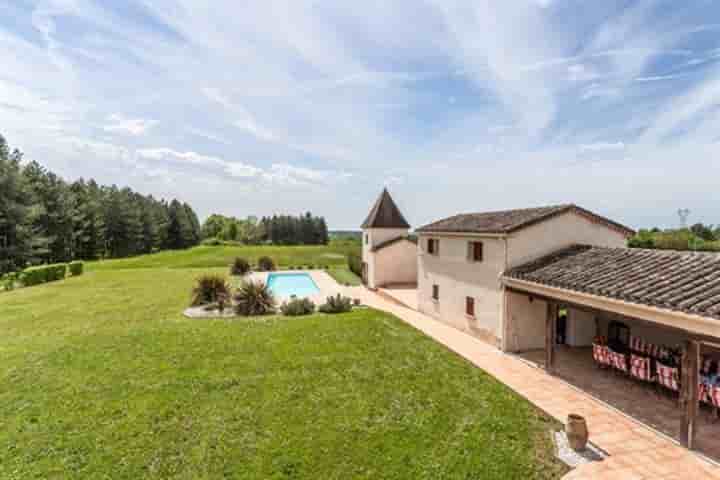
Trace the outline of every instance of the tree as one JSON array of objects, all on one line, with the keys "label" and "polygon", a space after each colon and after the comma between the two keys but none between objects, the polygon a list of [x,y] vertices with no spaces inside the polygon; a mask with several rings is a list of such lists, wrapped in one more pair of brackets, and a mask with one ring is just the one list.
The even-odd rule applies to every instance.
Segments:
[{"label": "tree", "polygon": [[0,275],[9,272],[21,269],[25,266],[31,255],[32,228],[29,213],[31,206],[30,194],[27,190],[21,167],[22,154],[16,149],[11,153],[5,139],[0,134]]},{"label": "tree", "polygon": [[705,225],[701,223],[696,223],[690,227],[690,231],[695,235],[705,241],[714,241],[718,239],[715,235],[715,233],[713,229],[713,225]]}]

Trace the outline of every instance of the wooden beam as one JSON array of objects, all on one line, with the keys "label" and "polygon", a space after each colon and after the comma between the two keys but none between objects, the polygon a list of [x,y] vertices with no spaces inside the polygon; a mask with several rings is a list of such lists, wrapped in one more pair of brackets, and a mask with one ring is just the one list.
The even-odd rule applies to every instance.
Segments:
[{"label": "wooden beam", "polygon": [[700,343],[697,341],[686,341],[682,361],[680,401],[683,411],[680,429],[680,440],[683,445],[689,449],[693,449],[697,432],[697,418],[699,407],[699,375],[700,353]]},{"label": "wooden beam", "polygon": [[550,373],[554,372],[555,351],[556,335],[556,305],[551,302],[547,302],[546,319],[546,332],[545,355],[545,362],[546,370]]}]

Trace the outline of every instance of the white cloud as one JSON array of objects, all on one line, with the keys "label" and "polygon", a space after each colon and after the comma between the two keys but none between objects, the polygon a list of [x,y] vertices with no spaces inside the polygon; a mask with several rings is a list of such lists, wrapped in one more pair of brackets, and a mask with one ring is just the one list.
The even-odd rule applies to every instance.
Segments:
[{"label": "white cloud", "polygon": [[278,140],[278,136],[269,129],[257,123],[250,113],[245,112],[242,119],[235,121],[234,125],[259,140],[266,142],[274,142]]},{"label": "white cloud", "polygon": [[592,152],[613,151],[624,150],[626,145],[622,142],[595,142],[597,143],[584,144],[580,145],[578,149],[582,152]]},{"label": "white cloud", "polygon": [[150,129],[158,124],[158,121],[150,119],[134,118],[128,118],[121,114],[111,114],[107,119],[109,123],[103,127],[104,131],[115,133],[122,133],[137,136],[145,134]]},{"label": "white cloud", "polygon": [[574,64],[567,67],[568,77],[569,81],[574,82],[579,82],[590,81],[595,79],[599,77],[598,73],[592,69],[582,64]]}]

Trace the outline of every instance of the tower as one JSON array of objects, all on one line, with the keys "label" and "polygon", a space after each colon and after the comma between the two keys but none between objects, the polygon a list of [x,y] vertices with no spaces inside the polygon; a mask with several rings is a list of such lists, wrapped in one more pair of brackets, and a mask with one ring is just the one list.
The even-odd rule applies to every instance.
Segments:
[{"label": "tower", "polygon": [[368,287],[375,288],[379,287],[377,279],[378,270],[377,259],[380,248],[396,240],[407,238],[410,226],[402,214],[385,187],[362,225],[362,245],[363,281]]}]

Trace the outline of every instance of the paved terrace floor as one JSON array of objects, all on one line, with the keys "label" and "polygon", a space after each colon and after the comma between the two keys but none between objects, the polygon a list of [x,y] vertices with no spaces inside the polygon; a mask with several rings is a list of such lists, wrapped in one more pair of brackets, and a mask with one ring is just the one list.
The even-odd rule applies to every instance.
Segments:
[{"label": "paved terrace floor", "polygon": [[[591,347],[568,347],[558,346],[556,349],[555,374],[564,380],[628,415],[675,439],[679,439],[682,410],[678,405],[678,395],[658,389],[654,384],[641,383],[610,369],[602,370],[596,367],[593,360]],[[696,449],[716,460],[720,459],[720,422],[715,418],[713,410],[703,404],[697,419]],[[522,357],[540,366],[545,364],[545,350],[537,350],[521,354]]]},{"label": "paved terrace floor", "polygon": [[564,423],[569,413],[577,413],[586,417],[589,427],[590,441],[611,455],[605,461],[583,465],[566,475],[566,480],[585,479],[611,479],[615,480],[646,479],[720,479],[720,468],[708,462],[638,422],[629,418],[590,396],[574,388],[559,378],[547,375],[544,370],[532,366],[517,357],[504,354],[495,348],[465,333],[430,318],[416,311],[387,300],[380,295],[360,287],[346,289],[348,295],[362,299],[366,305],[391,313],[438,341],[495,377],[556,419]]}]

